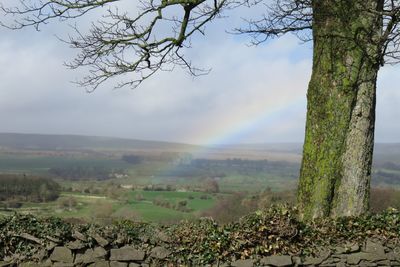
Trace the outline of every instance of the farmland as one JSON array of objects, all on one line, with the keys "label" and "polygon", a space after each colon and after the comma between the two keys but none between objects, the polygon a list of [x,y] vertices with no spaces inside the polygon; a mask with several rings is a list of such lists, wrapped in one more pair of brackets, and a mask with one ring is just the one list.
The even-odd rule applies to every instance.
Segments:
[{"label": "farmland", "polygon": [[[96,221],[108,219],[116,219],[120,218],[152,222],[163,222],[174,221],[182,219],[192,219],[198,214],[214,205],[217,196],[196,192],[170,192],[142,191],[136,191],[134,192],[126,192],[124,197],[120,199],[114,199],[99,195],[68,193],[64,192],[57,201],[42,203],[34,203],[28,202],[23,204],[18,210],[18,212],[25,213],[32,213],[41,216],[56,216],[64,218],[74,218],[89,221]],[[153,201],[161,198],[174,204],[182,201],[186,201],[188,207],[193,211],[189,212],[183,212],[169,208],[161,207],[154,204]],[[9,214],[18,209],[10,209],[9,211],[2,211],[1,214]],[[67,202],[71,200],[75,203],[69,207]],[[139,194],[144,198],[139,200],[135,197]],[[207,198],[200,199],[205,196]]]},{"label": "farmland", "polygon": [[[13,212],[32,213],[42,216],[57,216],[68,219],[85,221],[108,222],[115,219],[127,219],[154,222],[170,222],[182,219],[191,219],[206,215],[217,216],[225,211],[241,213],[270,204],[272,199],[282,202],[293,202],[300,165],[301,144],[265,145],[248,145],[202,149],[200,153],[193,153],[193,146],[152,142],[129,141],[86,137],[82,139],[78,137],[44,137],[36,136],[21,141],[19,136],[8,136],[0,142],[0,175],[38,176],[53,180],[60,185],[60,198],[42,203],[23,201],[16,208],[8,202],[19,202],[15,199],[5,200],[0,214],[9,214]],[[400,188],[400,149],[396,149],[397,145],[377,144],[375,153],[372,185],[381,188]],[[50,139],[52,144],[46,144],[46,138]],[[390,192],[386,195],[399,195]],[[56,142],[64,142],[59,146]],[[391,203],[388,199],[385,203]]]}]

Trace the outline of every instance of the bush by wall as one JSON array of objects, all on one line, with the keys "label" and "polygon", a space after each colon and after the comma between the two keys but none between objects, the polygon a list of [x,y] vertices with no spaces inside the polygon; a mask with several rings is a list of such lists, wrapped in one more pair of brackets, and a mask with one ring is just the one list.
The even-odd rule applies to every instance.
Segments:
[{"label": "bush by wall", "polygon": [[391,209],[379,214],[352,218],[342,218],[337,220],[325,219],[306,225],[296,220],[296,212],[286,207],[275,208],[257,212],[244,217],[237,222],[225,225],[219,225],[211,219],[206,218],[196,221],[188,221],[170,226],[166,226],[122,221],[103,227],[91,224],[73,225],[56,218],[37,218],[27,215],[14,215],[0,220],[0,266],[207,266],[343,266],[400,266],[400,211]]}]

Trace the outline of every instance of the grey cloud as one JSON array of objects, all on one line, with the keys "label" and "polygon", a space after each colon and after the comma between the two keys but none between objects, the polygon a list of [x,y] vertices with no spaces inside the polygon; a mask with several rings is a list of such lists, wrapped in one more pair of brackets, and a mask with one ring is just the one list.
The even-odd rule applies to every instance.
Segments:
[{"label": "grey cloud", "polygon": [[[0,31],[5,37],[0,40],[0,131],[23,132],[84,134],[174,141],[190,143],[201,143],[217,140],[215,137],[232,136],[234,142],[272,142],[303,141],[304,135],[306,89],[311,70],[311,59],[309,55],[310,46],[299,46],[297,40],[290,36],[256,47],[247,47],[240,38],[230,35],[218,39],[227,23],[207,28],[208,36],[193,39],[194,47],[186,52],[196,65],[213,68],[208,76],[192,78],[183,70],[161,73],[134,90],[126,89],[112,90],[111,86],[100,88],[92,94],[85,93],[84,89],[76,87],[69,82],[81,75],[80,71],[73,72],[64,68],[61,64],[75,53],[54,38],[53,33],[58,32],[65,35],[65,25],[58,29],[54,24],[49,32],[36,33],[31,31],[24,32],[35,37],[29,42],[17,32]],[[397,68],[384,68],[379,83],[377,130],[378,141],[400,141],[400,126],[394,122],[399,118],[400,93],[395,86],[400,83],[396,77]]]}]

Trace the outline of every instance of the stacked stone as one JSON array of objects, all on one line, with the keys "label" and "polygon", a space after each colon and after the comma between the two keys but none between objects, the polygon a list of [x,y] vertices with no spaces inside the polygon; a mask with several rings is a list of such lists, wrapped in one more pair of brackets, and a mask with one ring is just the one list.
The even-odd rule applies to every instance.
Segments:
[{"label": "stacked stone", "polygon": [[[168,258],[171,253],[166,247],[168,242],[167,238],[162,238],[164,246],[153,246],[147,243],[148,240],[143,240],[143,244],[142,248],[136,248],[132,245],[125,245],[123,241],[119,242],[122,247],[115,247],[110,241],[96,233],[89,237],[96,241],[94,247],[87,247],[87,238],[76,230],[73,236],[77,239],[64,244],[56,238],[51,238],[50,242],[46,241],[47,245],[39,251],[31,258],[36,261],[27,261],[19,255],[13,255],[13,257],[7,257],[0,262],[0,267],[16,266],[29,267],[47,266],[66,267],[84,266],[99,267],[123,267],[156,266],[163,266],[168,263]],[[25,233],[24,238],[36,242],[41,248],[45,242]],[[160,237],[167,236],[163,233],[160,233]],[[147,247],[147,249],[143,249],[143,247]]]},{"label": "stacked stone", "polygon": [[400,244],[387,244],[383,245],[380,241],[368,239],[362,247],[354,243],[349,243],[343,246],[339,246],[332,248],[321,248],[319,254],[313,257],[306,257],[302,258],[297,256],[280,255],[276,255],[255,259],[239,260],[225,266],[245,267],[260,266],[275,266],[279,267],[292,266],[310,266],[333,267],[360,266],[400,266]]},{"label": "stacked stone", "polygon": [[[56,239],[44,250],[38,252],[34,257],[38,261],[17,263],[11,259],[5,259],[6,261],[0,262],[0,267],[11,266],[20,266],[25,267],[42,266],[71,267],[76,266],[109,267],[170,266],[175,266],[176,259],[172,260],[173,249],[168,247],[168,245],[162,246],[149,247],[148,250],[137,248],[131,245],[126,245],[116,248],[110,245],[108,240],[97,234],[92,237],[96,240],[96,245],[91,248],[87,248],[85,244],[85,237],[79,233],[75,233],[76,240],[63,245],[57,244]],[[331,248],[321,248],[315,256],[310,256],[302,258],[298,256],[282,255],[275,255],[263,257],[259,257],[255,256],[254,259],[247,259],[237,260],[233,262],[220,262],[209,266],[231,266],[240,267],[263,266],[275,266],[279,267],[290,266],[310,266],[333,267],[358,266],[400,266],[400,245],[387,243],[384,245],[378,240],[367,239],[365,243],[361,246],[355,243],[348,243],[343,246],[339,246]]]}]

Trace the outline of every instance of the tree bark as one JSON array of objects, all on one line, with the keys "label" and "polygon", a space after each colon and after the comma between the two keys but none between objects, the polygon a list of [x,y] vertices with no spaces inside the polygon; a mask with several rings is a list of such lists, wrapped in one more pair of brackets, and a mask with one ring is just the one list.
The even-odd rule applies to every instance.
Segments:
[{"label": "tree bark", "polygon": [[351,1],[343,0],[336,1],[328,0],[313,1],[313,41],[314,47],[312,76],[309,85],[307,96],[308,100],[306,130],[298,193],[298,202],[301,218],[305,220],[310,220],[319,217],[331,217],[358,215],[367,211],[368,207],[374,135],[375,116],[376,82],[379,65],[378,48],[377,41],[380,35],[381,25],[381,20],[377,13],[367,11],[366,8],[380,9],[380,0]]}]

